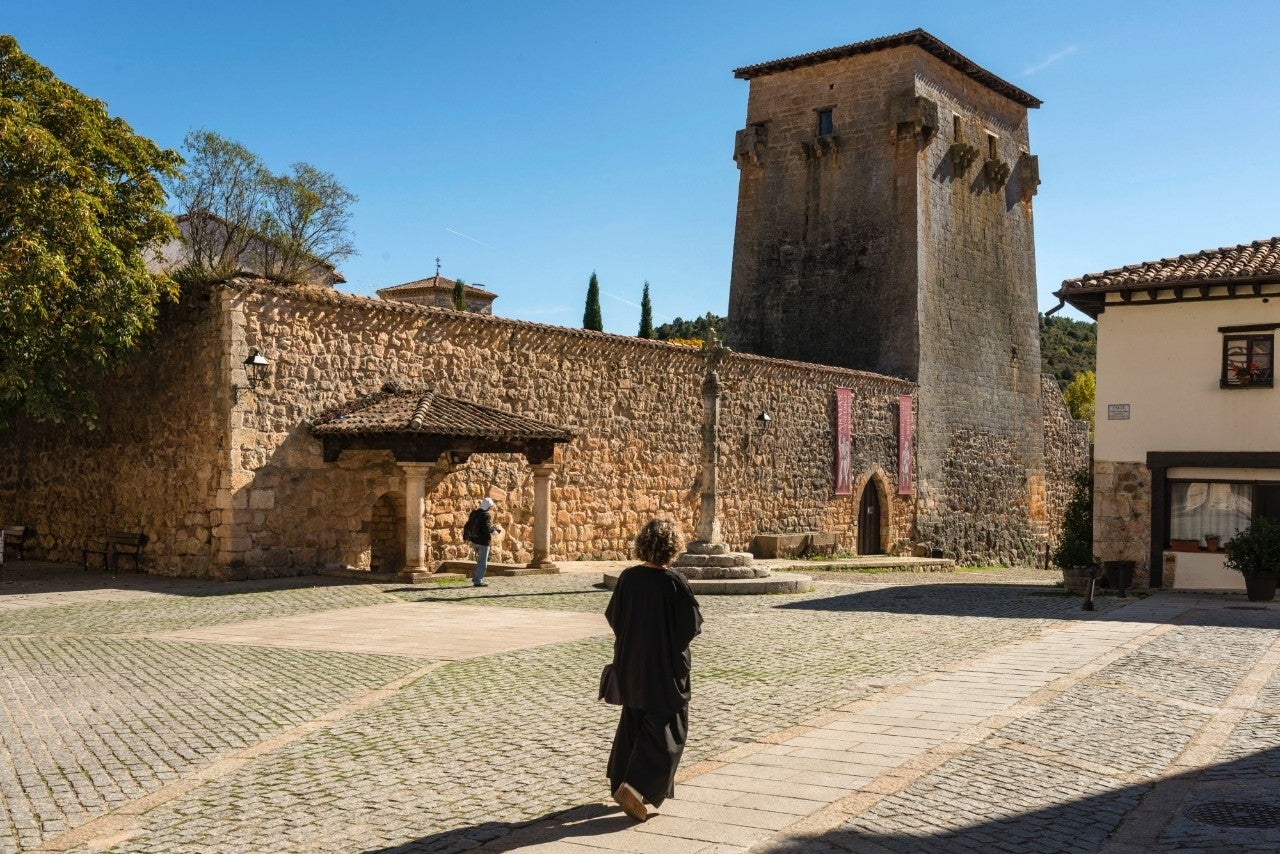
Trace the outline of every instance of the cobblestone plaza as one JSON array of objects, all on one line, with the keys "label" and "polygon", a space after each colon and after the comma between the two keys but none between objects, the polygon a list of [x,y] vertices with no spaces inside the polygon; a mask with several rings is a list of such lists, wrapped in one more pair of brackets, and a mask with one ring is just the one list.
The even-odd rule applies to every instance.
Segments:
[{"label": "cobblestone plaza", "polygon": [[703,598],[706,627],[695,643],[691,730],[675,798],[643,825],[633,825],[608,801],[603,771],[617,711],[594,701],[596,678],[610,650],[599,571],[494,581],[489,588],[352,584],[314,579],[227,583],[94,574],[22,563],[8,565],[0,593],[0,851],[132,852],[701,851],[1273,851],[1280,847],[1280,609],[1229,596],[1102,597],[1092,614],[1051,584],[1051,575],[1025,570],[912,574],[819,573],[812,594]]}]

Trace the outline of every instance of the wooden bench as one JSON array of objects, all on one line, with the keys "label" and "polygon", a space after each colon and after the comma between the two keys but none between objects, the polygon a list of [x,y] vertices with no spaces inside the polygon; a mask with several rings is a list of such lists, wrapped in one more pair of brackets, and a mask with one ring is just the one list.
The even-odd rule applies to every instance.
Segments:
[{"label": "wooden bench", "polygon": [[0,541],[4,548],[0,552],[0,563],[3,563],[3,551],[13,550],[19,560],[25,559],[25,543],[32,530],[27,526],[8,526],[3,529],[3,537]]},{"label": "wooden bench", "polygon": [[104,569],[113,572],[117,570],[118,558],[122,556],[130,557],[134,560],[135,571],[140,570],[140,557],[141,551],[147,540],[147,536],[142,532],[111,531],[101,538],[97,546],[88,546],[82,549],[82,569],[87,570],[87,555],[92,554],[102,555]]}]

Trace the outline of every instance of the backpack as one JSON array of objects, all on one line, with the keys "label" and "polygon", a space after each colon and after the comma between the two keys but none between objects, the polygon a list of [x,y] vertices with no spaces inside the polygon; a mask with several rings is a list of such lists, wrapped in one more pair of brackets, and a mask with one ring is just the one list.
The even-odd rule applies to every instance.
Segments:
[{"label": "backpack", "polygon": [[483,512],[478,510],[473,510],[470,514],[462,530],[462,535],[465,542],[474,543],[479,534],[479,527],[483,522],[481,517]]}]

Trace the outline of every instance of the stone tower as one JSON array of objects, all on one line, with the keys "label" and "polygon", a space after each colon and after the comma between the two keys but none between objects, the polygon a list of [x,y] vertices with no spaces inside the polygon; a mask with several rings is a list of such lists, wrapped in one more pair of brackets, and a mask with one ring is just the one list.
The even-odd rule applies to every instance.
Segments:
[{"label": "stone tower", "polygon": [[921,29],[907,33],[736,69],[735,76],[750,81],[746,128],[737,132],[734,157],[741,171],[729,308],[728,343],[739,351],[902,376],[917,381],[917,522],[920,536],[968,559],[1025,561],[1045,534],[1044,445],[1031,201],[1039,182],[1037,160],[1028,151],[1027,115],[1041,101],[980,67]]}]

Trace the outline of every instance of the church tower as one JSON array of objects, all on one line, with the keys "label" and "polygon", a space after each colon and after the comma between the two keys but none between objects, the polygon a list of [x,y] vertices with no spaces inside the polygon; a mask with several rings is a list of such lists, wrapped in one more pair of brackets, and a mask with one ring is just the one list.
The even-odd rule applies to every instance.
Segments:
[{"label": "church tower", "polygon": [[1042,102],[972,62],[922,29],[906,33],[741,68],[734,75],[750,82],[746,128],[737,132],[734,156],[741,172],[728,318],[729,345],[739,351],[902,376],[918,382],[916,429],[917,521],[920,537],[968,559],[1026,560],[1044,534],[1044,436],[1031,200],[1039,183],[1037,160],[1029,151],[1027,112]]}]

